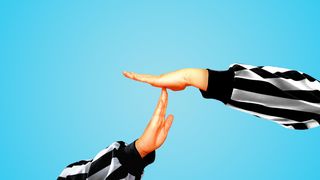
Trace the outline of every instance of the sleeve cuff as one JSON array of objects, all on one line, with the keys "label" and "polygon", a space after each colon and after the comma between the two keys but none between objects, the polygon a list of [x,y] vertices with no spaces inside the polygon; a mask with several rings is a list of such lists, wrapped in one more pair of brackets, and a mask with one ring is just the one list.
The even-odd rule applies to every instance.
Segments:
[{"label": "sleeve cuff", "polygon": [[154,162],[155,158],[155,151],[152,152],[147,155],[143,158],[141,158],[141,157],[135,146],[135,141],[133,142],[125,147],[124,146],[123,153],[123,158],[122,158],[124,161],[123,166],[125,166],[127,167],[130,174],[134,175],[138,175],[142,174],[145,167]]},{"label": "sleeve cuff", "polygon": [[204,98],[215,99],[222,101],[225,105],[230,100],[233,88],[234,73],[235,72],[231,69],[224,71],[217,71],[209,69],[207,69],[208,71],[208,84],[206,92],[200,89],[199,89],[201,93]]}]

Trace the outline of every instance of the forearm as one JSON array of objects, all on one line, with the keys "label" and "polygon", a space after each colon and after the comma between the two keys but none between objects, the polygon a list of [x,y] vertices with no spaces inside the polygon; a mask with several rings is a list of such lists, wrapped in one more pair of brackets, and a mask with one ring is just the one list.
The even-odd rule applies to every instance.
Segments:
[{"label": "forearm", "polygon": [[320,83],[314,78],[302,72],[277,67],[267,66],[254,66],[250,65],[234,64],[228,70],[220,71],[208,70],[208,85],[206,91],[201,90],[203,97],[208,98],[217,99],[230,106],[239,110],[252,114],[256,116],[274,121],[287,128],[296,129],[307,129],[319,126],[320,122],[319,116],[320,110],[318,104],[320,101]]},{"label": "forearm", "polygon": [[97,154],[93,159],[85,161],[81,161],[68,165],[62,172],[59,176],[57,180],[62,180],[73,179],[77,180],[94,179],[98,178],[105,179],[105,178],[109,179],[140,179],[141,176],[145,167],[153,162],[155,158],[155,152],[151,152],[143,158],[139,154],[135,146],[134,142],[128,145],[123,142],[119,141],[112,144],[108,147]]}]

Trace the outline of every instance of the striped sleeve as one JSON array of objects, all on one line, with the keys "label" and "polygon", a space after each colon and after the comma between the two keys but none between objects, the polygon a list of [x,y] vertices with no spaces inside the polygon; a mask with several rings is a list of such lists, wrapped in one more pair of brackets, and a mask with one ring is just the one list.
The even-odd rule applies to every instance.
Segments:
[{"label": "striped sleeve", "polygon": [[89,160],[84,160],[70,164],[63,170],[57,179],[60,180],[117,180],[121,179],[126,180],[140,180],[143,173],[143,169],[154,161],[155,157],[155,152],[150,153],[142,159],[135,147],[134,142],[128,145],[121,141],[117,141],[119,142],[115,142],[105,149],[99,152],[93,159]]},{"label": "striped sleeve", "polygon": [[320,120],[320,84],[318,80],[302,72],[281,68],[269,66],[255,66],[239,64],[232,64],[228,70],[224,71],[216,71],[208,69],[209,74],[208,87],[206,91],[200,90],[204,98],[210,98],[219,100],[231,107],[236,109],[277,123],[286,128],[293,129],[308,129],[319,126]]}]

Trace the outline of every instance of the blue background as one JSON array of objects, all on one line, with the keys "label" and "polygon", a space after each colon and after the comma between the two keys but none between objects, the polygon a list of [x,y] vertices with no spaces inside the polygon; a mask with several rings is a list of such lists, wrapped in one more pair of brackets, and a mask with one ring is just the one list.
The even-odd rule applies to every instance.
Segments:
[{"label": "blue background", "polygon": [[[152,114],[161,90],[126,79],[120,74],[124,70],[158,74],[186,67],[225,69],[231,64],[236,62],[255,65],[269,65],[290,68],[303,71],[319,79],[320,41],[320,2],[303,0],[283,1],[274,0],[258,1],[171,1],[167,0],[157,1],[138,0],[134,1],[115,0],[111,1],[66,0],[44,1],[0,1],[0,68],[1,172],[1,179],[55,179],[66,165],[78,160],[91,158],[102,149],[118,139],[129,143],[139,137]],[[320,128],[304,131],[287,130],[271,122],[229,108],[217,101],[203,99],[197,89],[189,88],[180,92],[169,92],[169,100],[168,113],[175,114],[175,121],[165,145],[157,151],[157,158],[155,163],[146,168],[144,179],[160,180],[167,179],[216,179],[220,180],[241,179],[320,179],[319,168]]]}]

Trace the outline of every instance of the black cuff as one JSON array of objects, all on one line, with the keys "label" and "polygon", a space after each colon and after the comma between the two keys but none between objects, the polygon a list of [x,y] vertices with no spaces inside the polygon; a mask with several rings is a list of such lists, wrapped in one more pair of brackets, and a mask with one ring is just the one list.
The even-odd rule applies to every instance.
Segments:
[{"label": "black cuff", "polygon": [[140,175],[142,174],[145,167],[150,164],[154,162],[155,158],[155,151],[152,152],[147,155],[143,158],[141,158],[141,157],[135,146],[135,141],[123,148],[123,150],[120,156],[121,156],[120,161],[123,166],[127,167],[129,173],[133,175]]},{"label": "black cuff", "polygon": [[221,101],[225,104],[230,100],[233,88],[234,73],[235,72],[231,69],[224,71],[218,71],[207,69],[208,71],[208,84],[207,91],[200,90],[201,93],[204,98],[216,99]]}]

